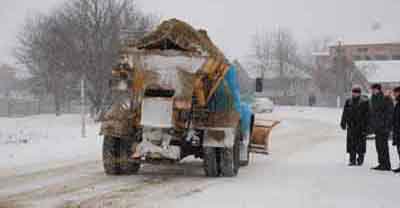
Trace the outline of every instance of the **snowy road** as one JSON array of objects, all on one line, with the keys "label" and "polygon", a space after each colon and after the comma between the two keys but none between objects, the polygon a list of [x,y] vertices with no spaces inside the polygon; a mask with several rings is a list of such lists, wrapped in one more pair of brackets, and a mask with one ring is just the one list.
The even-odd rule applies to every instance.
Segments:
[{"label": "snowy road", "polygon": [[[101,141],[95,138],[96,127],[93,123],[92,138],[86,140],[56,141],[64,146],[60,149],[46,149],[41,144],[25,144],[10,157],[10,144],[0,146],[0,156],[10,160],[0,162],[0,208],[39,207],[81,208],[104,207],[212,207],[246,208],[259,207],[373,207],[397,207],[400,202],[399,196],[400,178],[390,173],[370,172],[369,167],[375,165],[375,153],[370,143],[365,167],[351,168],[346,166],[344,134],[336,127],[340,111],[334,109],[282,108],[271,115],[264,115],[282,120],[282,124],[273,131],[272,154],[268,156],[254,155],[250,166],[241,169],[238,178],[204,178],[200,161],[190,159],[177,166],[171,167],[145,166],[137,176],[112,177],[104,175],[100,159]],[[36,147],[41,147],[43,158],[31,158]],[[51,158],[52,152],[58,152],[62,157]],[[27,157],[25,163],[18,157],[21,155]],[[393,163],[397,164],[398,160],[393,153]],[[85,150],[85,154],[74,153]],[[79,129],[75,129],[79,134]]]}]

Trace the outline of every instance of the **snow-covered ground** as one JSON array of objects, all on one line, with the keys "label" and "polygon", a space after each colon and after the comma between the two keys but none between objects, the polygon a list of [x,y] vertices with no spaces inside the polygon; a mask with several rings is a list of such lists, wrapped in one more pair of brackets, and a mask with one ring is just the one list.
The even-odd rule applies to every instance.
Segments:
[{"label": "snow-covered ground", "polygon": [[[157,204],[161,207],[234,207],[242,208],[252,207],[302,207],[306,208],[337,207],[348,207],[379,208],[399,207],[400,177],[390,172],[376,172],[369,169],[376,164],[376,153],[373,141],[369,142],[366,163],[363,167],[347,167],[347,156],[345,152],[345,133],[338,129],[338,123],[341,113],[339,109],[319,108],[304,108],[280,107],[274,114],[262,116],[280,118],[284,121],[273,133],[273,153],[268,159],[257,156],[250,167],[242,170],[239,177],[228,180],[221,186],[212,186],[200,192],[179,200],[168,200]],[[392,150],[392,161],[395,168],[400,163],[396,155]],[[294,141],[305,137],[309,137],[309,141]]]},{"label": "snow-covered ground", "polygon": [[65,115],[58,117],[54,115],[42,115],[19,118],[0,118],[0,158],[0,176],[11,175],[19,175],[23,173],[32,172],[48,168],[53,168],[79,162],[89,161],[98,159],[101,155],[101,150],[102,138],[98,135],[99,129],[99,125],[87,118],[87,138],[81,138],[81,121],[79,115]]},{"label": "snow-covered ground", "polygon": [[[133,176],[110,177],[104,174],[101,163],[101,138],[97,136],[98,124],[90,123],[88,127],[88,137],[84,139],[80,138],[80,121],[77,115],[66,115],[58,118],[48,115],[14,119],[0,118],[0,158],[0,203],[0,207],[75,207],[76,203],[83,207],[172,207],[227,207],[231,208],[274,207],[359,207],[372,208],[381,207],[386,208],[397,207],[400,202],[399,194],[400,184],[399,176],[389,172],[376,172],[368,169],[376,164],[376,154],[373,143],[369,142],[366,163],[363,167],[348,167],[345,151],[345,133],[337,127],[341,112],[337,109],[321,108],[278,107],[273,114],[258,115],[264,118],[281,120],[282,122],[272,133],[272,152],[271,156],[253,155],[250,166],[241,169],[238,178],[207,178],[203,176],[201,161],[190,159],[177,166],[145,166],[139,175]],[[392,150],[393,165],[397,167],[399,160]],[[15,143],[9,141],[23,141]]]},{"label": "snow-covered ground", "polygon": [[[398,207],[400,202],[400,177],[390,172],[376,172],[369,169],[376,164],[376,154],[372,140],[368,145],[368,151],[366,163],[363,167],[347,167],[347,157],[345,153],[344,133],[335,128],[338,124],[340,111],[333,109],[306,109],[280,108],[275,115],[286,118],[280,127],[289,129],[295,126],[293,122],[300,116],[305,119],[319,120],[317,121],[327,122],[323,125],[316,125],[307,132],[298,131],[301,137],[312,137],[313,131],[320,131],[325,132],[326,137],[316,138],[305,147],[299,146],[299,150],[293,152],[286,157],[282,155],[273,155],[267,161],[257,157],[255,163],[257,167],[248,169],[241,172],[241,176],[221,186],[216,186],[182,200],[173,200],[168,207],[267,207],[302,207],[306,208],[337,207],[379,207],[383,208]],[[280,149],[284,151],[285,147],[296,148],[289,144],[281,146],[284,142],[277,141],[281,132],[277,128],[277,134],[274,135],[275,149]],[[397,156],[392,150],[392,160],[395,167],[399,164]],[[305,123],[297,123],[300,128]]]}]

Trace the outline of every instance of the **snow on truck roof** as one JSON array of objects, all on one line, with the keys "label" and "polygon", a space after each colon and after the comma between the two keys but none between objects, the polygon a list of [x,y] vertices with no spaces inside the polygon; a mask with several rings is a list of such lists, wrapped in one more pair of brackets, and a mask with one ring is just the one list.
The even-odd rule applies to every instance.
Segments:
[{"label": "snow on truck roof", "polygon": [[400,82],[400,61],[355,61],[355,64],[358,69],[365,75],[369,83],[389,83]]}]

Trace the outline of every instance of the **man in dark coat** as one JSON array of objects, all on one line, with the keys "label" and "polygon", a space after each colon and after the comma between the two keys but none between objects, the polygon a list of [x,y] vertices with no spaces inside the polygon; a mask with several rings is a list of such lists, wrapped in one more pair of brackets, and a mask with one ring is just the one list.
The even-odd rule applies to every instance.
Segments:
[{"label": "man in dark coat", "polygon": [[393,100],[389,97],[384,95],[382,91],[382,85],[378,84],[371,85],[372,95],[370,102],[370,123],[371,133],[375,134],[375,141],[378,158],[379,165],[371,169],[377,170],[384,171],[391,171],[391,165],[390,160],[388,139],[392,128],[393,104]]},{"label": "man in dark coat", "polygon": [[[393,90],[396,103],[393,116],[393,145],[397,147],[397,151],[400,159],[400,87],[397,87]],[[400,173],[400,168],[393,170],[396,173]]]},{"label": "man in dark coat", "polygon": [[366,139],[368,123],[368,115],[369,107],[368,100],[361,96],[361,87],[355,86],[352,90],[352,97],[346,101],[343,112],[341,122],[341,129],[346,130],[347,128],[347,152],[350,156],[349,166],[362,165],[364,161],[364,156],[366,152]]}]

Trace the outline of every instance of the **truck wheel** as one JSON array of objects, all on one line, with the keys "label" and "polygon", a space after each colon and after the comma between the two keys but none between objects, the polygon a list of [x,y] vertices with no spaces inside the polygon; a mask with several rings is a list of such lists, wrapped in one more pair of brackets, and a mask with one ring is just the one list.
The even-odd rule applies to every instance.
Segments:
[{"label": "truck wheel", "polygon": [[111,175],[115,175],[124,174],[122,175],[134,174],[138,172],[140,168],[140,163],[137,163],[129,161],[129,157],[131,156],[132,152],[131,147],[133,143],[131,140],[122,139],[109,136],[105,136],[103,142],[103,163],[104,169],[106,174]]},{"label": "truck wheel", "polygon": [[103,140],[103,163],[104,169],[106,174],[111,175],[115,175],[119,173],[119,168],[117,162],[117,158],[119,154],[118,152],[120,147],[116,147],[117,141],[118,140],[112,137],[105,136]]},{"label": "truck wheel", "polygon": [[[241,147],[240,151],[242,155],[243,154],[247,154],[246,157],[247,155],[246,159],[241,159],[240,162],[240,166],[248,166],[250,161],[250,151],[251,139],[253,131],[254,122],[255,118],[252,114],[250,126],[249,143],[247,146],[248,147],[245,147],[245,143],[244,145],[242,141],[240,145]],[[244,149],[246,150],[243,150]]]},{"label": "truck wheel", "polygon": [[130,161],[130,158],[132,155],[133,154],[132,147],[134,143],[132,140],[126,139],[119,139],[120,143],[120,157],[119,162],[120,174],[124,175],[128,175],[137,174],[141,166],[141,164],[139,163]]},{"label": "truck wheel", "polygon": [[239,154],[240,166],[247,166],[249,165],[250,155],[250,140],[248,144],[246,144],[244,143],[243,138],[244,137],[241,133],[240,135],[239,144]]},{"label": "truck wheel", "polygon": [[[247,166],[249,165],[250,157],[250,145],[248,145],[245,151],[247,152],[241,154],[246,154],[246,159],[240,160],[240,166]],[[241,143],[241,148],[244,148],[244,144],[242,145]],[[242,151],[241,149],[240,151]]]},{"label": "truck wheel", "polygon": [[216,147],[204,147],[203,150],[203,166],[206,176],[211,177],[218,177],[220,174],[220,170],[219,166],[220,160],[219,153]]},{"label": "truck wheel", "polygon": [[221,170],[221,174],[226,177],[233,177],[237,175],[239,170],[240,164],[240,137],[239,133],[236,133],[235,141],[234,142],[234,146],[231,148],[225,148],[221,149],[221,159],[220,164]]}]

